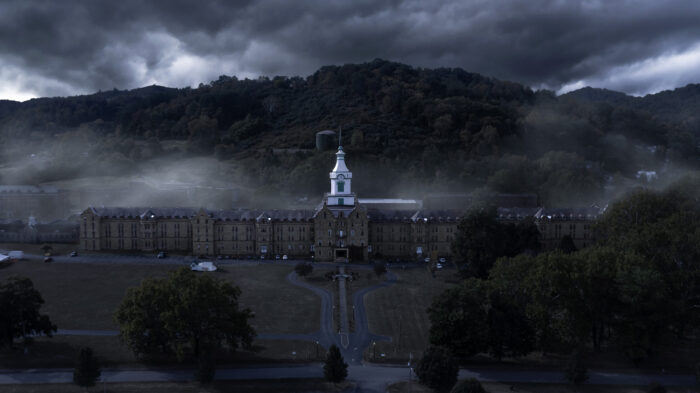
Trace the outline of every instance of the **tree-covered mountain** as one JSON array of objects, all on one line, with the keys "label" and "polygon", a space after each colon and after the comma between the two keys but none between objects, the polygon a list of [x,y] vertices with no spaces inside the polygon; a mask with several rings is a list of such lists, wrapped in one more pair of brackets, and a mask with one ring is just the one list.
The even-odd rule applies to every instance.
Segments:
[{"label": "tree-covered mountain", "polygon": [[[241,80],[226,76],[197,88],[178,89],[153,86],[127,91],[116,90],[81,96],[32,99],[22,103],[0,100],[0,141],[4,145],[2,182],[38,182],[97,175],[138,175],[155,160],[181,160],[195,156],[214,156],[219,162],[216,176],[199,180],[245,184],[256,194],[317,195],[327,187],[327,173],[332,165],[333,153],[314,151],[314,136],[319,130],[342,128],[350,167],[362,181],[355,182],[356,191],[366,196],[420,195],[436,191],[464,191],[482,187],[503,192],[536,192],[547,206],[599,203],[610,197],[612,189],[638,183],[636,171],[647,170],[670,175],[674,164],[697,167],[700,130],[694,117],[700,104],[697,86],[640,98],[594,89],[584,89],[559,97],[548,91],[533,91],[525,86],[455,69],[424,69],[376,59],[370,63],[323,67],[309,77],[279,77]],[[670,109],[682,103],[682,111]]]}]

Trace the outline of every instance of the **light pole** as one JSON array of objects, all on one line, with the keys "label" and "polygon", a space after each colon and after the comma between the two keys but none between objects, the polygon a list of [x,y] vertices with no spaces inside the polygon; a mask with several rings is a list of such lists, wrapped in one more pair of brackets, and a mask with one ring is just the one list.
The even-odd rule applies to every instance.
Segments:
[{"label": "light pole", "polygon": [[409,353],[408,372],[408,392],[410,393],[411,391],[411,380],[412,382],[411,376],[412,370],[411,366],[412,360],[412,352]]}]

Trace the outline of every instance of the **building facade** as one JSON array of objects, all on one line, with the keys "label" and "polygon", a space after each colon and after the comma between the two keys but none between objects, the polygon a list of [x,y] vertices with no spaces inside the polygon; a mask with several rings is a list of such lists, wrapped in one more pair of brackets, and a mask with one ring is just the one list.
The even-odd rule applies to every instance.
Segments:
[{"label": "building facade", "polygon": [[60,219],[64,219],[68,210],[68,206],[66,193],[51,186],[17,185],[0,185],[0,219],[18,220],[26,220],[31,216],[43,221],[48,221]]},{"label": "building facade", "polygon": [[[89,207],[80,216],[80,247],[85,250],[103,250],[133,252],[150,252],[165,251],[204,256],[226,255],[239,258],[252,256],[269,258],[278,255],[286,255],[290,258],[313,258],[318,261],[366,261],[372,258],[406,260],[451,256],[451,245],[464,210],[438,210],[422,209],[417,201],[358,199],[351,187],[352,175],[345,162],[345,153],[340,145],[336,154],[336,165],[329,174],[331,187],[315,210],[259,210],[247,209],[217,210],[185,208],[119,208]],[[541,233],[541,239],[544,249],[556,248],[564,235],[570,235],[578,248],[584,247],[592,242],[591,224],[603,210],[595,208],[584,209],[503,208],[498,210],[498,219],[505,222],[534,221]],[[399,208],[387,209],[387,201]]]}]

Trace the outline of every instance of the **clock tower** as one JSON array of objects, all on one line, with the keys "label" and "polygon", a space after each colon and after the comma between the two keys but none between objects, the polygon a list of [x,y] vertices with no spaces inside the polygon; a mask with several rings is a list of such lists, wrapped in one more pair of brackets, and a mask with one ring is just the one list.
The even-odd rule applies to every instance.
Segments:
[{"label": "clock tower", "polygon": [[344,152],[341,144],[340,143],[336,155],[336,164],[329,176],[330,177],[331,189],[327,197],[327,205],[332,206],[344,206],[353,207],[356,202],[355,194],[351,192],[351,187],[352,173],[347,167],[345,161],[345,152]]}]

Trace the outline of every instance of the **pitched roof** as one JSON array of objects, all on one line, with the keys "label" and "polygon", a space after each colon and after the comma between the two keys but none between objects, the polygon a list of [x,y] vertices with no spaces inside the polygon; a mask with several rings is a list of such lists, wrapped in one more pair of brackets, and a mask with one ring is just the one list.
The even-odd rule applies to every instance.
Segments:
[{"label": "pitched roof", "polygon": [[167,217],[176,218],[188,218],[194,216],[197,210],[193,208],[161,208],[139,207],[103,207],[90,207],[93,213],[101,217],[128,218],[144,218],[149,215],[156,216],[153,218],[163,218]]},{"label": "pitched roof", "polygon": [[539,220],[594,220],[606,210],[604,208],[596,207],[588,207],[586,208],[543,208],[537,213],[536,218]]}]

